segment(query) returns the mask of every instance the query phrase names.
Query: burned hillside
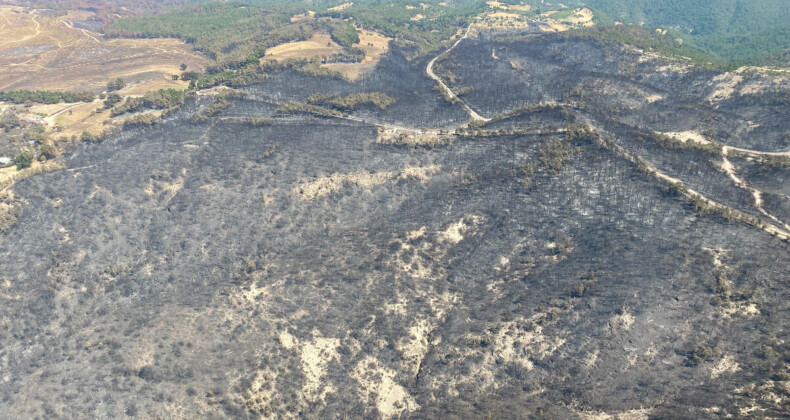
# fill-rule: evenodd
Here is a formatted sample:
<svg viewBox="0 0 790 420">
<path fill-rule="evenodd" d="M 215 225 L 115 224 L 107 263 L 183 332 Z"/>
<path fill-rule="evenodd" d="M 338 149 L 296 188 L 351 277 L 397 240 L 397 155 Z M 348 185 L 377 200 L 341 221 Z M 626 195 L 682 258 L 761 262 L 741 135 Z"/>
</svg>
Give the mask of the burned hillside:
<svg viewBox="0 0 790 420">
<path fill-rule="evenodd" d="M 782 75 L 718 73 L 626 47 L 552 34 L 526 37 L 469 37 L 438 61 L 434 70 L 484 120 L 472 121 L 460 101 L 445 97 L 425 71 L 431 57 L 411 60 L 394 44 L 373 73 L 354 83 L 282 66 L 229 93 L 191 95 L 184 106 L 153 125 L 130 126 L 102 142 L 80 145 L 61 160 L 67 169 L 26 178 L 12 187 L 19 218 L 0 238 L 0 410 L 13 418 L 101 417 L 188 418 L 395 417 L 590 418 L 600 415 L 666 418 L 783 416 L 790 402 L 789 340 L 785 325 L 790 315 L 788 238 L 790 207 L 787 188 L 789 85 Z M 336 98 L 367 98 L 345 108 L 331 105 Z M 393 100 L 378 104 L 359 93 L 379 93 Z"/>
</svg>

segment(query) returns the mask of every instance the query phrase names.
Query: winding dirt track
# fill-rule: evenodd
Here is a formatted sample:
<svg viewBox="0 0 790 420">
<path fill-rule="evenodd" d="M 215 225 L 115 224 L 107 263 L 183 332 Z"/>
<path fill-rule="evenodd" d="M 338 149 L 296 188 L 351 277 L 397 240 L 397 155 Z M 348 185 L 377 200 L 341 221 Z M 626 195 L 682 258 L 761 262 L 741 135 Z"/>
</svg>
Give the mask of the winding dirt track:
<svg viewBox="0 0 790 420">
<path fill-rule="evenodd" d="M 36 19 L 35 15 L 31 14 L 30 16 L 32 21 L 36 25 L 34 29 L 36 33 L 21 38 L 10 41 L 0 44 L 0 46 L 4 46 L 12 44 L 19 43 L 29 40 L 38 36 L 41 34 L 41 24 Z M 4 18 L 8 24 L 12 24 L 8 18 L 4 12 L 0 12 L 0 16 Z M 4 23 L 3 27 L 6 25 Z"/>
<path fill-rule="evenodd" d="M 695 198 L 700 200 L 712 207 L 721 210 L 730 210 L 739 216 L 739 220 L 754 226 L 778 238 L 786 241 L 790 241 L 790 231 L 784 223 L 757 205 L 755 207 L 780 226 L 777 226 L 764 220 L 746 214 L 736 209 L 711 199 L 699 192 L 689 188 L 687 184 L 680 179 L 673 177 L 662 172 L 639 155 L 635 155 L 629 152 L 617 144 L 613 144 L 614 151 L 634 163 L 639 163 L 643 164 L 647 167 L 654 178 L 672 184 L 682 186 L 685 191 L 683 195 L 689 198 Z M 593 119 L 577 111 L 577 115 L 588 125 L 600 133 L 607 133 L 604 129 L 595 123 Z M 758 199 L 760 192 L 749 187 L 744 184 L 738 186 L 754 192 L 757 203 L 762 201 Z M 724 169 L 737 185 L 739 181 L 744 182 L 734 175 L 734 165 L 732 165 L 732 175 L 725 167 Z M 725 165 L 729 162 L 726 158 L 726 148 L 722 153 L 725 158 Z"/>
<path fill-rule="evenodd" d="M 464 108 L 473 120 L 487 122 L 491 120 L 490 118 L 485 118 L 480 115 L 454 93 L 450 87 L 445 84 L 443 80 L 434 73 L 433 68 L 434 65 L 437 60 L 450 52 L 458 46 L 463 40 L 467 38 L 473 25 L 470 25 L 465 32 L 463 36 L 456 41 L 452 46 L 435 57 L 427 63 L 426 71 L 427 75 L 438 83 L 442 89 L 450 99 L 458 101 Z"/>
</svg>

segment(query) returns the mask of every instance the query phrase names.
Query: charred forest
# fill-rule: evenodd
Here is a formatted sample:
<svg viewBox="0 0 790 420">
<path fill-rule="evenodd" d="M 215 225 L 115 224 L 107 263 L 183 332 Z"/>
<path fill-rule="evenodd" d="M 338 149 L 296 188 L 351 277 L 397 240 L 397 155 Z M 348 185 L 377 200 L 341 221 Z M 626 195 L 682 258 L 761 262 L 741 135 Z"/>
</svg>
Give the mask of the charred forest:
<svg viewBox="0 0 790 420">
<path fill-rule="evenodd" d="M 481 30 L 438 58 L 432 68 L 455 96 L 449 96 L 429 75 L 430 59 L 394 42 L 372 72 L 352 83 L 333 74 L 312 74 L 294 66 L 275 66 L 235 86 L 195 91 L 155 121 L 127 125 L 103 140 L 77 145 L 59 158 L 65 168 L 20 180 L 0 201 L 12 222 L 0 236 L 0 409 L 5 418 L 647 418 L 784 417 L 790 408 L 790 249 L 790 89 L 786 75 L 755 70 L 725 73 L 627 46 L 566 34 L 502 35 Z"/>
</svg>

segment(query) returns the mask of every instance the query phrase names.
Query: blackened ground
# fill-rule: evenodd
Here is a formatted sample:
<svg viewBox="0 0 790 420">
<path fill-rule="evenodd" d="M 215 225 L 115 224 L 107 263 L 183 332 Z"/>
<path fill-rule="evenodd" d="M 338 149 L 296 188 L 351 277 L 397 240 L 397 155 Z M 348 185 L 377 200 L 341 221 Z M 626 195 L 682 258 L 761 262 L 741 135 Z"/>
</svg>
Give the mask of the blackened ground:
<svg viewBox="0 0 790 420">
<path fill-rule="evenodd" d="M 661 418 L 690 418 L 755 415 L 781 417 L 788 411 L 788 244 L 753 226 L 698 214 L 690 203 L 606 147 L 588 138 L 570 140 L 572 155 L 552 170 L 545 163 L 553 146 L 566 143 L 564 129 L 581 115 L 596 121 L 609 140 L 715 200 L 757 216 L 753 201 L 716 166 L 722 157 L 706 151 L 661 148 L 646 134 L 669 129 L 648 124 L 654 112 L 671 112 L 691 96 L 671 99 L 687 82 L 713 76 L 697 69 L 670 79 L 644 74 L 655 88 L 627 75 L 611 76 L 617 60 L 647 69 L 635 53 L 576 40 L 553 46 L 551 36 L 526 42 L 464 41 L 455 52 L 462 84 L 474 87 L 464 98 L 488 116 L 538 102 L 559 101 L 584 78 L 591 91 L 562 108 L 543 108 L 494 122 L 485 128 L 503 133 L 454 138 L 448 145 L 431 148 L 394 146 L 378 142 L 378 126 L 351 120 L 273 114 L 277 101 L 303 99 L 315 92 L 383 91 L 399 101 L 384 111 L 361 110 L 354 117 L 395 124 L 453 128 L 468 119 L 462 107 L 446 103 L 422 73 L 425 62 L 407 62 L 395 51 L 360 85 L 283 70 L 246 89 L 254 98 L 233 99 L 224 114 L 199 125 L 189 121 L 201 104 L 190 103 L 159 126 L 128 130 L 100 144 L 83 145 L 65 159 L 68 170 L 32 177 L 14 186 L 26 203 L 20 220 L 0 241 L 0 412 L 11 418 L 79 418 L 135 416 L 145 418 L 363 417 L 564 418 L 623 413 Z M 742 176 L 756 186 L 769 186 L 782 172 L 751 161 Z M 705 104 L 674 130 L 700 128 L 703 113 L 728 112 Z M 258 126 L 241 123 L 234 116 L 274 117 L 274 122 Z M 652 105 L 646 99 L 628 86 L 659 93 L 666 98 Z M 604 104 L 629 106 L 623 113 L 604 113 Z M 765 205 L 780 214 L 784 204 L 770 196 Z M 744 137 L 738 143 L 758 148 L 760 139 Z M 503 63 L 490 63 L 492 48 Z"/>
</svg>

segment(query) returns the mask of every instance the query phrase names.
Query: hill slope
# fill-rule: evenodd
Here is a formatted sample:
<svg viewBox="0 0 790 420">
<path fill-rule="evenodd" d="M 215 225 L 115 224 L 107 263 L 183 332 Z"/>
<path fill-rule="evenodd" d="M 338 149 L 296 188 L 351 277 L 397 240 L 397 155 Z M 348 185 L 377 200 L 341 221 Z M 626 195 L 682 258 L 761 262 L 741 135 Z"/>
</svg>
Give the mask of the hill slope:
<svg viewBox="0 0 790 420">
<path fill-rule="evenodd" d="M 488 120 L 470 121 L 470 111 L 457 101 L 446 101 L 425 72 L 431 57 L 407 60 L 410 51 L 394 45 L 372 73 L 355 83 L 286 66 L 268 67 L 236 92 L 199 91 L 160 124 L 132 126 L 101 143 L 80 146 L 62 161 L 69 169 L 28 178 L 4 195 L 1 210 L 13 205 L 19 220 L 0 239 L 0 382 L 0 411 L 9 417 L 276 418 L 519 417 L 582 418 L 615 416 L 669 418 L 760 415 L 779 417 L 788 411 L 790 272 L 786 225 L 790 221 L 789 142 L 787 77 L 750 73 L 722 74 L 618 45 L 565 34 L 502 38 L 488 35 L 466 39 L 436 61 L 437 71 L 465 104 Z"/>
</svg>

